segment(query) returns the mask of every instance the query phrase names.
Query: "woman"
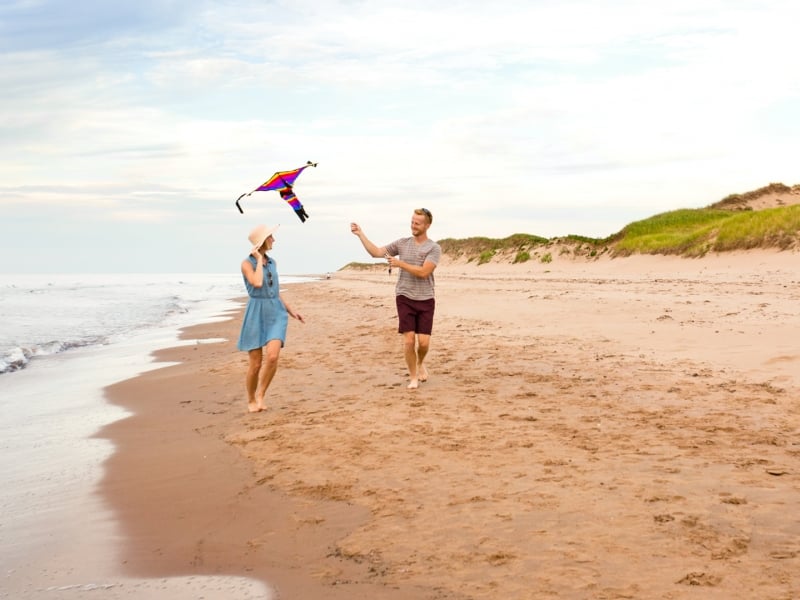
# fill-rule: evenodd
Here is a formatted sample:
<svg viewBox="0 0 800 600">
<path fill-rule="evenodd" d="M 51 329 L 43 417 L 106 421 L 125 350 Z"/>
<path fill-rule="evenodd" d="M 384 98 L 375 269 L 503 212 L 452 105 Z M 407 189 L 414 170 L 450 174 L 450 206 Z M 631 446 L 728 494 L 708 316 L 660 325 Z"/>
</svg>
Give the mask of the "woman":
<svg viewBox="0 0 800 600">
<path fill-rule="evenodd" d="M 272 249 L 274 241 L 273 233 L 278 229 L 277 225 L 270 228 L 260 224 L 249 234 L 249 240 L 253 247 L 249 256 L 241 263 L 241 270 L 249 298 L 245 311 L 237 349 L 248 351 L 249 363 L 246 379 L 246 386 L 249 412 L 258 412 L 266 409 L 265 398 L 266 392 L 276 372 L 280 351 L 284 346 L 289 315 L 304 323 L 303 316 L 291 308 L 284 300 L 280 292 L 277 269 L 274 261 L 266 253 Z"/>
</svg>

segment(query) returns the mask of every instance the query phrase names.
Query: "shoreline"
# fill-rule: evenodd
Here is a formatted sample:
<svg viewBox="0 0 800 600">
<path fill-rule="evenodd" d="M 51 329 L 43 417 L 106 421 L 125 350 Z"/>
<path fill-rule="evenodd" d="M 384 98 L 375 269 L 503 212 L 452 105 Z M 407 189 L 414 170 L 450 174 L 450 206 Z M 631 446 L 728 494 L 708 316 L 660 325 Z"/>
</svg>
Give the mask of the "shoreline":
<svg viewBox="0 0 800 600">
<path fill-rule="evenodd" d="M 280 598 L 411 598 L 468 599 L 546 595 L 562 598 L 613 597 L 690 598 L 699 584 L 708 598 L 790 596 L 799 594 L 800 522 L 786 518 L 785 508 L 800 501 L 796 434 L 800 427 L 800 357 L 794 341 L 800 333 L 797 255 L 750 254 L 687 260 L 664 258 L 522 265 L 442 265 L 437 271 L 437 317 L 429 363 L 432 378 L 415 392 L 407 392 L 394 315 L 393 277 L 383 272 L 337 272 L 328 280 L 286 285 L 287 298 L 308 317 L 306 326 L 291 322 L 266 414 L 246 415 L 243 390 L 245 355 L 235 350 L 239 312 L 231 320 L 185 329 L 183 339 L 226 338 L 227 342 L 183 346 L 158 352 L 157 358 L 178 363 L 110 387 L 109 398 L 137 414 L 102 430 L 118 445 L 102 485 L 126 531 L 125 569 L 140 575 L 241 574 L 274 584 Z"/>
<path fill-rule="evenodd" d="M 101 595 L 108 600 L 136 597 L 173 600 L 238 598 L 252 600 L 267 598 L 265 585 L 251 579 L 212 576 L 157 579 L 120 577 L 118 566 L 120 527 L 97 490 L 105 460 L 114 453 L 111 444 L 95 436 L 101 427 L 125 416 L 125 412 L 107 402 L 101 387 L 153 368 L 148 356 L 154 347 L 176 344 L 175 330 L 164 329 L 150 331 L 111 348 L 89 347 L 53 356 L 32 368 L 3 378 L 2 458 L 3 487 L 0 498 L 4 510 L 0 530 L 0 563 L 3 567 L 0 598 L 43 600 L 54 597 L 77 600 Z"/>
</svg>

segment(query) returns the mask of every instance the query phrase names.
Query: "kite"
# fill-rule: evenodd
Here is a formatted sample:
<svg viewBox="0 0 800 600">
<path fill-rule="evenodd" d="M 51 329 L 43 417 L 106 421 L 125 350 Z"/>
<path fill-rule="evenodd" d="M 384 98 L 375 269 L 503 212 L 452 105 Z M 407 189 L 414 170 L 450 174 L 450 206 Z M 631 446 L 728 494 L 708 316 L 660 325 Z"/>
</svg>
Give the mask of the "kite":
<svg viewBox="0 0 800 600">
<path fill-rule="evenodd" d="M 280 196 L 284 200 L 290 205 L 302 222 L 309 218 L 302 204 L 293 191 L 294 182 L 304 169 L 310 166 L 316 167 L 318 163 L 313 163 L 309 160 L 305 165 L 299 168 L 287 171 L 277 172 L 270 177 L 267 181 L 248 193 L 242 194 L 236 201 L 236 205 L 240 213 L 244 214 L 239 202 L 243 197 L 248 196 L 257 191 L 278 191 Z"/>
</svg>

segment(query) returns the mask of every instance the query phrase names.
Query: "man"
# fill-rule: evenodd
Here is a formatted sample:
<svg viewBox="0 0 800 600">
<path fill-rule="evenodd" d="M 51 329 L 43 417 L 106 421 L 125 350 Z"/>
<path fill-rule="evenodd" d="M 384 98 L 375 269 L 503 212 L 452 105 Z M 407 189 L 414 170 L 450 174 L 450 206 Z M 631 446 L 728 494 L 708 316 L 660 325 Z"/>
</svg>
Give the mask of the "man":
<svg viewBox="0 0 800 600">
<path fill-rule="evenodd" d="M 382 247 L 378 247 L 366 237 L 357 223 L 351 223 L 351 232 L 359 238 L 366 251 L 375 258 L 386 257 L 390 268 L 397 267 L 400 271 L 395 291 L 399 326 L 398 330 L 403 336 L 404 355 L 410 378 L 408 389 L 417 389 L 428 377 L 428 372 L 423 363 L 429 349 L 435 306 L 433 273 L 441 257 L 440 245 L 427 237 L 427 232 L 432 222 L 432 214 L 428 209 L 422 208 L 414 211 L 411 221 L 411 237 L 402 238 Z"/>
</svg>

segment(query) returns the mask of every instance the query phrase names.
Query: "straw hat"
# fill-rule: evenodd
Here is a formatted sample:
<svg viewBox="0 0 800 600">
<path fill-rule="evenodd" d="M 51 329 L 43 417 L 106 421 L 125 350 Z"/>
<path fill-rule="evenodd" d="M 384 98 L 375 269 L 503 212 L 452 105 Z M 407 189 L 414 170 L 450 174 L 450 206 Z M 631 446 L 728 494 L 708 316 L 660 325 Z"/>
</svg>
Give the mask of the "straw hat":
<svg viewBox="0 0 800 600">
<path fill-rule="evenodd" d="M 255 249 L 259 248 L 263 245 L 264 241 L 278 229 L 280 225 L 276 225 L 272 227 L 268 227 L 262 224 L 254 228 L 249 234 L 248 239 Z"/>
</svg>

